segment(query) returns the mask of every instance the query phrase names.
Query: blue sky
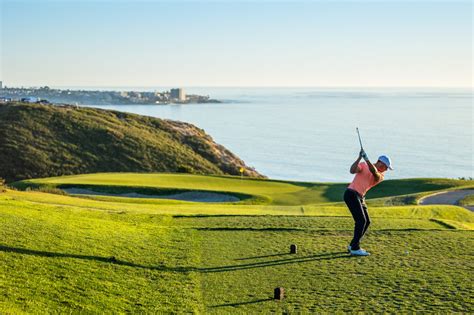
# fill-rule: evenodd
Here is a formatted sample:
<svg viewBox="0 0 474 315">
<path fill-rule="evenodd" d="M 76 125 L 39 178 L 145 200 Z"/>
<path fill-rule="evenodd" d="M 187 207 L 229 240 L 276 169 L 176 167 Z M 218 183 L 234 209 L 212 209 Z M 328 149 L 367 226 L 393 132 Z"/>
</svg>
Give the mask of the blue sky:
<svg viewBox="0 0 474 315">
<path fill-rule="evenodd" d="M 1 0 L 1 65 L 0 78 L 6 85 L 19 86 L 224 86 L 398 86 L 472 87 L 472 5 L 470 1 L 306 1 L 302 2 L 240 1 L 48 1 Z"/>
</svg>

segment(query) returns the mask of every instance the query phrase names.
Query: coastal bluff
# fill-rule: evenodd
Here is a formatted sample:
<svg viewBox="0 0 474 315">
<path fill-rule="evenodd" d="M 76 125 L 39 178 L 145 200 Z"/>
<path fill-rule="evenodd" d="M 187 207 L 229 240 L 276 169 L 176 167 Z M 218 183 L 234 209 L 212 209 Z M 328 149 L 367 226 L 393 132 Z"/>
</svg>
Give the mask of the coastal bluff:
<svg viewBox="0 0 474 315">
<path fill-rule="evenodd" d="M 10 182 L 24 179 L 101 172 L 161 172 L 218 175 L 240 175 L 241 167 L 245 177 L 262 178 L 266 177 L 249 167 L 237 156 L 221 145 L 216 143 L 205 131 L 189 123 L 162 119 L 117 111 L 67 105 L 47 105 L 16 102 L 0 104 L 0 156 L 2 160 L 0 164 L 0 176 Z"/>
</svg>

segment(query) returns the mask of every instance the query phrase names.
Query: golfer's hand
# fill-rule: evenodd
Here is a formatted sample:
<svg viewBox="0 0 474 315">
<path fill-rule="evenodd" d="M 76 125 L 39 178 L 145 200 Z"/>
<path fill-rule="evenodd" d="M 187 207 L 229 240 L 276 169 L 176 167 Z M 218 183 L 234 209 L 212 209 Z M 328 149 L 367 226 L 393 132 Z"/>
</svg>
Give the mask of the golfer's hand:
<svg viewBox="0 0 474 315">
<path fill-rule="evenodd" d="M 366 162 L 368 159 L 368 157 L 364 150 L 361 150 L 361 156 Z"/>
</svg>

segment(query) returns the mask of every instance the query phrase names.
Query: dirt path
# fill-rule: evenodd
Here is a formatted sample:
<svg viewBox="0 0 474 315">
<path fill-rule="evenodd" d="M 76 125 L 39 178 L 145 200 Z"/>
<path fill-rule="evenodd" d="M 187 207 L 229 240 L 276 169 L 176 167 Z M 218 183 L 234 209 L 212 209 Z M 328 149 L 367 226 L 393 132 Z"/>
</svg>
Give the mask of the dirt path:
<svg viewBox="0 0 474 315">
<path fill-rule="evenodd" d="M 426 205 L 434 204 L 438 204 L 457 205 L 458 201 L 469 195 L 474 195 L 474 189 L 469 189 L 467 190 L 459 190 L 443 192 L 438 193 L 424 197 L 419 200 L 419 204 Z M 470 209 L 468 210 L 474 211 L 474 206 L 466 206 L 465 208 Z"/>
</svg>

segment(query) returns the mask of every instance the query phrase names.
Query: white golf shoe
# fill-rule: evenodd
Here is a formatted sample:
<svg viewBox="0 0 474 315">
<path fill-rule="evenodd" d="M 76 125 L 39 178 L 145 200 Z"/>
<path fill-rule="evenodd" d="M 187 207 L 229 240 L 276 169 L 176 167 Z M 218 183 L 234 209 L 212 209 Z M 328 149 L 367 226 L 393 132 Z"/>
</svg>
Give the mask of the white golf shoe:
<svg viewBox="0 0 474 315">
<path fill-rule="evenodd" d="M 348 245 L 347 249 L 350 254 L 351 251 L 351 245 Z"/>
<path fill-rule="evenodd" d="M 354 256 L 368 256 L 371 254 L 367 252 L 367 251 L 363 249 L 358 249 L 360 250 L 350 250 L 350 254 Z"/>
</svg>

